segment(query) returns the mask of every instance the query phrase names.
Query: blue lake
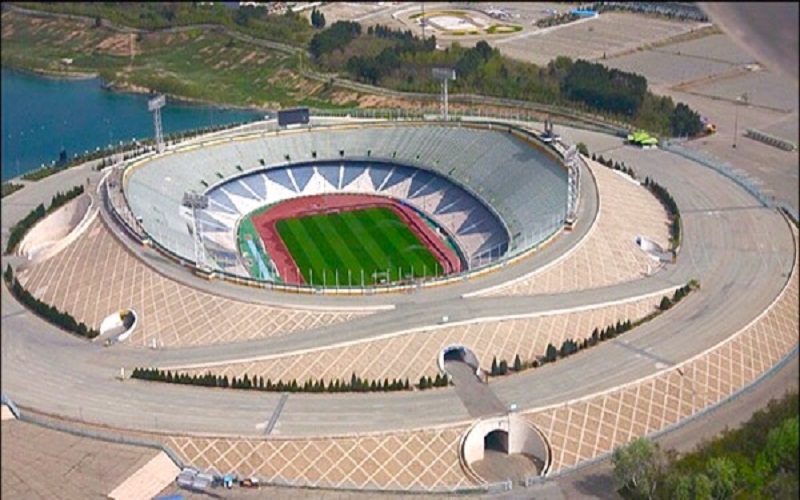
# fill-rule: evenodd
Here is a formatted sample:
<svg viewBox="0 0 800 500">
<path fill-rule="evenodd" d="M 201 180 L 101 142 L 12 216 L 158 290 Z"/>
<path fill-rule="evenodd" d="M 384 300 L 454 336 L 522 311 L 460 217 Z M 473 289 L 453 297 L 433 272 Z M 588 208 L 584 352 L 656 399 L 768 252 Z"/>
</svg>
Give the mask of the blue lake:
<svg viewBox="0 0 800 500">
<path fill-rule="evenodd" d="M 152 137 L 154 133 L 153 116 L 147 110 L 148 96 L 110 92 L 103 89 L 101 80 L 66 80 L 45 78 L 2 68 L 2 181 L 6 180 L 35 169 L 58 159 L 59 153 L 63 147 L 70 157 L 113 144 Z M 168 100 L 162 112 L 162 122 L 164 133 L 260 119 L 265 113 L 181 104 Z"/>
</svg>

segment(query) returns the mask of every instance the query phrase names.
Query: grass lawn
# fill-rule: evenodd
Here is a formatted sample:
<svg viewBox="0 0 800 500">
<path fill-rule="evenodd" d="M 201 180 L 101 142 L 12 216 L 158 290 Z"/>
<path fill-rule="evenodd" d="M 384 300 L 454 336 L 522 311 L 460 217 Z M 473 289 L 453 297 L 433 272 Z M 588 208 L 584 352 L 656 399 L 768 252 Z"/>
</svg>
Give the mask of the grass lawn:
<svg viewBox="0 0 800 500">
<path fill-rule="evenodd" d="M 360 285 L 363 268 L 364 284 L 377 284 L 385 282 L 388 268 L 388 281 L 396 281 L 412 275 L 419 277 L 442 273 L 442 266 L 393 210 L 383 207 L 328 214 L 322 214 L 278 221 L 275 227 L 292 255 L 308 284 L 322 284 L 333 285 L 336 281 L 337 269 L 339 286 L 347 286 L 350 279 L 353 285 Z"/>
<path fill-rule="evenodd" d="M 140 87 L 203 101 L 244 106 L 257 106 L 273 109 L 303 102 L 312 104 L 326 101 L 324 84 L 306 79 L 296 72 L 302 57 L 241 41 L 213 31 L 196 29 L 175 33 L 160 31 L 138 35 L 122 34 L 86 21 L 38 18 L 6 11 L 3 15 L 2 44 L 2 65 L 11 67 L 38 71 L 56 75 L 81 74 L 97 74 L 118 86 Z M 63 63 L 61 59 L 72 59 L 70 64 Z"/>
</svg>

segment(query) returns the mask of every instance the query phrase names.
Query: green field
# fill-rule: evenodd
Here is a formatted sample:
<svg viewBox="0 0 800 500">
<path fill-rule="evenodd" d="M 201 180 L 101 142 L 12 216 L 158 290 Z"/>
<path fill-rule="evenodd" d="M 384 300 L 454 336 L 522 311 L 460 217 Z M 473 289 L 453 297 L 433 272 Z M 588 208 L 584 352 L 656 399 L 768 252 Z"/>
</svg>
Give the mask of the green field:
<svg viewBox="0 0 800 500">
<path fill-rule="evenodd" d="M 360 286 L 363 269 L 364 284 L 369 285 L 384 283 L 388 272 L 388 281 L 395 281 L 413 276 L 420 277 L 441 274 L 442 266 L 392 209 L 380 207 L 330 214 L 322 214 L 278 221 L 276 229 L 301 271 L 307 284 L 335 286 L 337 269 L 339 286 Z"/>
</svg>

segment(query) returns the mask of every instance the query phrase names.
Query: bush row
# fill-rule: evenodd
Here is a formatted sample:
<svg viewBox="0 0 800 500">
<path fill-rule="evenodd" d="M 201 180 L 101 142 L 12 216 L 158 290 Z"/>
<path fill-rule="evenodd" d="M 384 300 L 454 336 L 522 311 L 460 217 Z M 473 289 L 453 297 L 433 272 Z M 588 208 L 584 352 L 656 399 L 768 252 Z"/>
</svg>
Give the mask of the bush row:
<svg viewBox="0 0 800 500">
<path fill-rule="evenodd" d="M 637 180 L 637 177 L 633 169 L 626 166 L 624 162 L 620 163 L 609 158 L 607 159 L 600 155 L 596 157 L 593 153 L 591 156 L 592 160 L 596 161 L 601 164 L 611 169 L 615 170 L 620 171 L 628 175 L 632 178 Z"/>
<path fill-rule="evenodd" d="M 569 12 L 559 14 L 543 18 L 537 20 L 535 24 L 537 28 L 543 28 L 565 24 L 578 20 L 581 17 L 577 15 Z"/>
<path fill-rule="evenodd" d="M 548 363 L 553 362 L 560 358 L 564 358 L 579 351 L 595 345 L 603 341 L 611 339 L 636 327 L 652 319 L 662 312 L 666 311 L 685 297 L 690 291 L 699 288 L 699 281 L 691 280 L 688 284 L 676 290 L 671 299 L 664 295 L 658 307 L 658 311 L 654 312 L 635 322 L 629 320 L 622 322 L 618 321 L 614 324 L 608 326 L 602 330 L 595 328 L 590 336 L 581 340 L 566 339 L 558 349 L 552 344 L 548 344 L 545 354 L 536 358 L 530 362 L 522 360 L 518 353 L 515 357 L 511 369 L 504 358 L 498 362 L 497 357 L 493 357 L 490 373 L 491 376 L 499 376 L 506 375 L 509 371 L 520 372 L 532 368 L 536 368 Z"/>
<path fill-rule="evenodd" d="M 666 189 L 648 177 L 645 177 L 644 186 L 651 191 L 666 209 L 671 220 L 670 227 L 670 242 L 673 250 L 680 245 L 681 223 L 680 213 L 676 203 L 670 194 Z M 610 159 L 605 159 L 602 155 L 596 156 L 592 154 L 591 159 L 609 168 L 624 172 L 634 179 L 638 178 L 632 168 L 625 166 L 624 162 L 620 163 Z"/>
<path fill-rule="evenodd" d="M 0 194 L 0 198 L 5 197 L 23 188 L 25 185 L 9 182 L 3 182 L 2 185 L 2 191 Z"/>
<path fill-rule="evenodd" d="M 12 253 L 21 241 L 27 231 L 40 220 L 53 211 L 62 206 L 72 199 L 80 195 L 84 192 L 84 186 L 80 185 L 74 187 L 65 193 L 58 192 L 54 195 L 48 208 L 46 210 L 43 204 L 40 204 L 21 220 L 12 227 L 9 232 L 9 238 L 7 243 L 6 252 L 8 254 Z"/>
<path fill-rule="evenodd" d="M 324 379 L 316 380 L 309 379 L 301 385 L 295 379 L 285 382 L 281 380 L 274 382 L 261 376 L 250 377 L 246 374 L 241 378 L 216 375 L 209 372 L 202 375 L 181 373 L 161 370 L 156 368 L 134 368 L 131 377 L 137 379 L 162 382 L 211 387 L 257 390 L 273 392 L 303 392 L 320 393 L 357 392 L 391 392 L 405 390 L 410 390 L 411 386 L 408 380 L 390 379 L 368 381 L 357 376 L 353 373 L 349 381 L 335 379 L 326 383 Z M 439 386 L 434 384 L 440 384 L 443 377 L 437 376 L 436 381 L 423 377 L 420 382 L 420 388 Z"/>
<path fill-rule="evenodd" d="M 90 328 L 83 322 L 79 322 L 72 316 L 68 313 L 59 311 L 56 307 L 45 303 L 36 298 L 25 289 L 14 276 L 10 265 L 8 265 L 3 275 L 4 279 L 9 286 L 12 294 L 16 299 L 37 315 L 54 325 L 69 332 L 91 339 L 96 337 L 100 334 L 97 330 Z"/>
</svg>

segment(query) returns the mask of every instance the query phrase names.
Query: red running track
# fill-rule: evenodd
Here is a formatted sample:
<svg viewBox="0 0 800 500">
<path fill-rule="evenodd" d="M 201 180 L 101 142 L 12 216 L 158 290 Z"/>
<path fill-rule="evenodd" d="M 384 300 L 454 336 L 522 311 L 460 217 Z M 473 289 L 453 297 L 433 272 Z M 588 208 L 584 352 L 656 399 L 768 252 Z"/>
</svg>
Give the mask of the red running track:
<svg viewBox="0 0 800 500">
<path fill-rule="evenodd" d="M 377 207 L 385 207 L 394 211 L 439 262 L 447 275 L 462 271 L 461 261 L 455 253 L 420 217 L 413 209 L 393 199 L 378 196 L 345 194 L 330 194 L 296 198 L 285 201 L 259 215 L 252 218 L 255 227 L 266 249 L 285 283 L 306 283 L 294 259 L 276 229 L 277 221 L 325 213 L 359 210 Z"/>
</svg>

